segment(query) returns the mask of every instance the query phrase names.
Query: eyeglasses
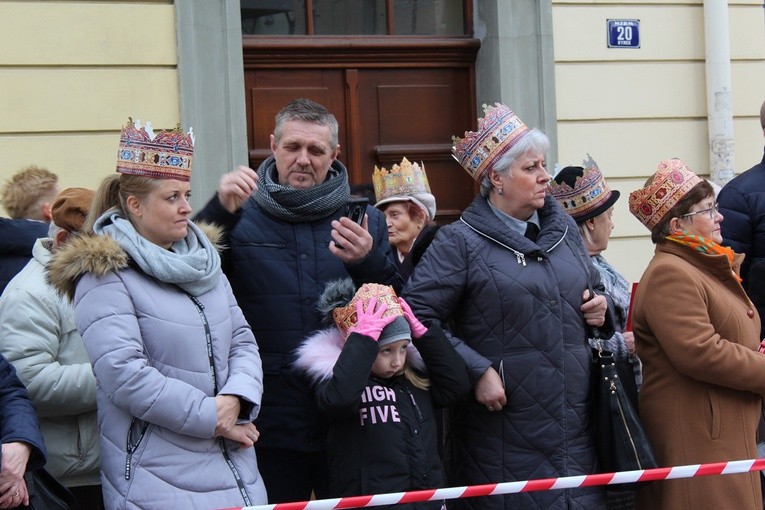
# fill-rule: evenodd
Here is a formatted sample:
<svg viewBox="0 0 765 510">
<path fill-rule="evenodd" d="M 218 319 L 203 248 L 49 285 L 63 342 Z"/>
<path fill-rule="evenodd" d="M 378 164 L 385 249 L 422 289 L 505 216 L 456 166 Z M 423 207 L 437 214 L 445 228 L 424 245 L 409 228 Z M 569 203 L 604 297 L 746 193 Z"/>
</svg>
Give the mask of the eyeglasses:
<svg viewBox="0 0 765 510">
<path fill-rule="evenodd" d="M 689 213 L 681 215 L 681 217 L 688 217 L 699 214 L 707 213 L 710 219 L 714 221 L 715 215 L 718 211 L 718 204 L 714 204 L 712 207 Z"/>
</svg>

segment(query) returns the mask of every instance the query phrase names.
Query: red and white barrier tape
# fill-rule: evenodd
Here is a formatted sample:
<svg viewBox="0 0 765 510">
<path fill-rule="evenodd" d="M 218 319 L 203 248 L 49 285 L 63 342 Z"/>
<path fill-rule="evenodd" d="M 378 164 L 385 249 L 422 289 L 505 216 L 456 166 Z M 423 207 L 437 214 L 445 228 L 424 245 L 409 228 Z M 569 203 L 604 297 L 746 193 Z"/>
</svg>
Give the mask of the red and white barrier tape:
<svg viewBox="0 0 765 510">
<path fill-rule="evenodd" d="M 736 461 L 671 467 L 555 478 L 424 490 L 308 501 L 231 508 L 225 510 L 329 510 L 376 506 L 473 497 L 585 487 L 694 477 L 743 473 L 751 471 L 765 470 L 765 458 Z"/>
</svg>

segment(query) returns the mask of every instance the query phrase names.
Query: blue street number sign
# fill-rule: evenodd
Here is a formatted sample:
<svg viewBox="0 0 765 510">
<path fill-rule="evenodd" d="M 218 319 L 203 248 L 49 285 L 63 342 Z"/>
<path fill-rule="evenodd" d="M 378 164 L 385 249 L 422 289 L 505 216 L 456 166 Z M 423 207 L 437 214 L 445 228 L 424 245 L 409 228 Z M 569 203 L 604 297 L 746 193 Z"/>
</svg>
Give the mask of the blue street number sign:
<svg viewBox="0 0 765 510">
<path fill-rule="evenodd" d="M 632 19 L 607 19 L 608 44 L 608 48 L 640 48 L 640 20 Z"/>
</svg>

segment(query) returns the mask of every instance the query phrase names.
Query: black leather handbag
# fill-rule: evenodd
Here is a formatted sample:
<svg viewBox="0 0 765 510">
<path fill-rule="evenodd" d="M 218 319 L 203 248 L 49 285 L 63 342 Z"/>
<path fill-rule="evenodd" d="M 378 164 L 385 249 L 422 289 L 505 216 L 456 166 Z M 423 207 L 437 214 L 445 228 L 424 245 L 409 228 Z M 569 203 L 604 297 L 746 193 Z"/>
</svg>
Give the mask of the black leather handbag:
<svg viewBox="0 0 765 510">
<path fill-rule="evenodd" d="M 77 501 L 71 492 L 43 468 L 26 472 L 25 477 L 30 503 L 27 507 L 22 506 L 17 508 L 37 510 L 76 510 L 78 507 Z"/>
<path fill-rule="evenodd" d="M 612 352 L 599 348 L 593 348 L 592 385 L 593 408 L 596 445 L 601 472 L 613 472 L 648 469 L 658 467 L 652 448 L 644 430 L 637 411 L 637 390 L 631 364 L 626 360 L 616 360 Z"/>
</svg>

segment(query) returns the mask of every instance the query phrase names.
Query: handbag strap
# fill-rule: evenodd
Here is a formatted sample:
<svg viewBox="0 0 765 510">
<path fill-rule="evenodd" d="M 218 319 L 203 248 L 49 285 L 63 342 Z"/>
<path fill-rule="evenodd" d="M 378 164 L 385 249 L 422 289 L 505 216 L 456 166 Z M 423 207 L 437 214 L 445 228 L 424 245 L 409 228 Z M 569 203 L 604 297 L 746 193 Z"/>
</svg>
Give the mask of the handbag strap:
<svg viewBox="0 0 765 510">
<path fill-rule="evenodd" d="M 587 265 L 582 259 L 582 255 L 577 247 L 573 246 L 568 236 L 565 237 L 566 243 L 583 270 L 583 274 L 584 275 L 591 300 L 596 295 L 589 276 L 590 272 L 588 269 Z M 585 328 L 590 331 L 589 337 L 595 340 L 599 356 L 602 357 L 604 351 L 599 327 L 589 325 L 585 323 Z"/>
</svg>

